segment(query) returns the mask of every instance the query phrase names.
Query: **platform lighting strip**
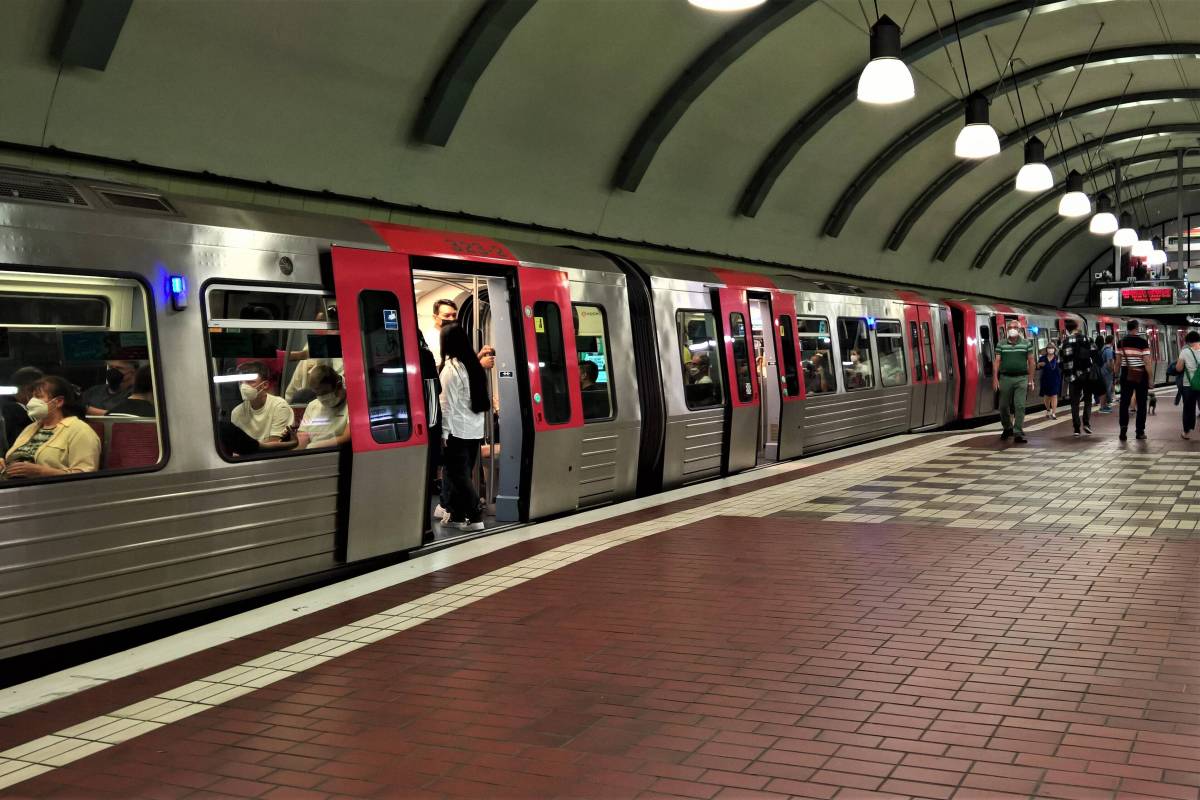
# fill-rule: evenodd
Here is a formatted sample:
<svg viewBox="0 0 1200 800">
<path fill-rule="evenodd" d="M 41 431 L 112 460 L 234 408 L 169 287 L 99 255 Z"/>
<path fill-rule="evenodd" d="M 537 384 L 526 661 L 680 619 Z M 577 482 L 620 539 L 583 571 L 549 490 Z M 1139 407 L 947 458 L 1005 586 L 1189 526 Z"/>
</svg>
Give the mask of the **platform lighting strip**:
<svg viewBox="0 0 1200 800">
<path fill-rule="evenodd" d="M 806 495 L 815 498 L 859 484 L 867 472 L 873 475 L 908 467 L 914 462 L 936 461 L 958 452 L 956 437 L 938 438 L 927 444 L 874 456 L 867 449 L 862 460 L 848 465 L 682 511 L 556 547 L 497 570 L 438 591 L 169 690 L 155 696 L 0 752 L 0 786 L 1 790 L 220 705 L 437 618 L 475 602 L 609 549 L 721 514 L 761 517 L 795 505 Z M 1030 431 L 1066 422 L 1062 421 L 1033 426 Z M 800 469 L 814 462 L 793 462 L 792 468 Z"/>
</svg>

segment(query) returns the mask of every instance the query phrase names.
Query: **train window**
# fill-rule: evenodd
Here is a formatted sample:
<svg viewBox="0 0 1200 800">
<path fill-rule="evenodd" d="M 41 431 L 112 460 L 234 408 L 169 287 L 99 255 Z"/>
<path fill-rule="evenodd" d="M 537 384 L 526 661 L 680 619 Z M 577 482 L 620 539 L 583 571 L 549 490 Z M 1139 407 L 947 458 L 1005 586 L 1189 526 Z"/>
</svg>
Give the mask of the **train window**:
<svg viewBox="0 0 1200 800">
<path fill-rule="evenodd" d="M 716 323 L 714 315 L 706 311 L 677 311 L 677 319 L 681 348 L 685 403 L 690 410 L 724 405 L 721 372 L 721 360 L 717 348 Z"/>
<path fill-rule="evenodd" d="M 403 342 L 399 328 L 399 299 L 391 291 L 365 290 L 358 295 L 368 411 L 372 438 L 378 443 L 393 443 L 408 440 L 411 431 L 406 371 Z M 319 421 L 325 424 L 340 418 L 341 426 L 340 435 L 346 436 L 345 403 L 333 410 L 327 407 L 327 397 L 319 393 L 318 400 L 324 406 L 315 412 L 326 416 Z M 299 430 L 301 439 L 310 415 L 307 410 Z M 326 438 L 327 446 L 339 443 Z M 326 374 L 332 374 L 332 370 L 325 368 Z"/>
<path fill-rule="evenodd" d="M 823 318 L 812 318 L 796 317 L 797 329 L 800 346 L 806 394 L 810 395 L 837 391 L 837 384 L 833 364 L 832 344 L 827 320 Z"/>
<path fill-rule="evenodd" d="M 213 397 L 220 452 L 228 459 L 298 452 L 333 447 L 346 440 L 348 429 L 341 346 L 335 301 L 318 289 L 266 288 L 211 284 L 204 292 Z"/>
<path fill-rule="evenodd" d="M 793 327 L 791 317 L 787 315 L 780 315 L 778 322 L 779 335 L 782 353 L 781 362 L 783 366 L 782 386 L 786 397 L 795 397 L 799 395 L 799 371 L 795 351 Z"/>
<path fill-rule="evenodd" d="M 576 348 L 579 360 L 580 380 L 584 418 L 585 423 L 613 419 L 615 406 L 612 385 L 611 361 L 608 344 L 606 316 L 603 308 L 598 305 L 577 303 L 572 306 Z"/>
<path fill-rule="evenodd" d="M 907 381 L 907 369 L 904 356 L 903 329 L 900 321 L 880 320 L 876 324 L 876 347 L 878 353 L 882 385 L 887 387 L 904 385 Z"/>
<path fill-rule="evenodd" d="M 916 321 L 909 321 L 910 345 L 910 349 L 914 356 L 916 363 L 916 368 L 914 372 L 914 380 L 919 380 L 923 370 L 922 358 L 918 325 Z"/>
<path fill-rule="evenodd" d="M 993 352 L 990 328 L 986 325 L 981 325 L 979 329 L 979 343 L 983 372 L 985 376 L 990 377 L 993 373 Z"/>
<path fill-rule="evenodd" d="M 1036 335 L 1036 344 L 1039 352 L 1048 347 L 1050 341 L 1049 332 L 1044 329 L 1039 329 Z"/>
<path fill-rule="evenodd" d="M 936 368 L 933 351 L 932 334 L 930 326 L 928 322 L 922 320 L 923 340 L 923 349 L 925 369 L 927 378 L 932 380 L 936 380 Z"/>
<path fill-rule="evenodd" d="M 871 364 L 870 338 L 867 320 L 863 318 L 838 318 L 839 347 L 842 357 L 843 380 L 848 391 L 872 388 L 874 384 L 874 374 Z"/>
<path fill-rule="evenodd" d="M 750 358 L 747 345 L 747 334 L 744 314 L 737 312 L 732 312 L 729 317 L 734 367 L 737 380 L 736 388 L 739 400 L 746 402 L 753 399 L 752 373 Z"/>
<path fill-rule="evenodd" d="M 104 473 L 154 468 L 162 462 L 162 441 L 158 422 L 159 403 L 150 342 L 148 297 L 141 283 L 132 279 L 0 271 L 0 457 L 0 487 L 23 485 L 40 480 L 100 475 Z"/>
<path fill-rule="evenodd" d="M 560 313 L 556 302 L 538 301 L 533 306 L 536 345 L 541 383 L 542 401 L 546 422 L 550 424 L 561 424 L 569 421 L 571 414 L 564 340 Z"/>
<path fill-rule="evenodd" d="M 947 379 L 954 379 L 954 367 L 950 344 L 951 339 L 950 335 L 949 326 L 943 322 L 943 343 L 945 370 Z"/>
</svg>

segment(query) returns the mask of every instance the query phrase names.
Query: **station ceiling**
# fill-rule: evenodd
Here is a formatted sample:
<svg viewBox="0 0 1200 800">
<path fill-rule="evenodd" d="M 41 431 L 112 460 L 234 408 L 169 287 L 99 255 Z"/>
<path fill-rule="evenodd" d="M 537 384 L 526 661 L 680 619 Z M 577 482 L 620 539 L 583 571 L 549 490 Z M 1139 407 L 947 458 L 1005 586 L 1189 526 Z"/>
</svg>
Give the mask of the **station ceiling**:
<svg viewBox="0 0 1200 800">
<path fill-rule="evenodd" d="M 1056 203 L 1011 191 L 1027 131 L 1038 133 L 1059 182 L 1068 168 L 1090 175 L 1087 191 L 1110 190 L 1113 158 L 1126 159 L 1124 207 L 1134 205 L 1143 224 L 1175 217 L 1175 149 L 1200 143 L 1200 21 L 1196 0 L 954 0 L 878 0 L 878 9 L 904 26 L 903 41 L 916 84 L 916 99 L 898 106 L 874 107 L 854 102 L 854 85 L 868 54 L 868 25 L 875 20 L 874 0 L 774 0 L 745 13 L 706 12 L 678 0 L 132 0 L 103 70 L 80 66 L 58 46 L 68 21 L 58 2 L 6 0 L 0 32 L 0 141 L 76 153 L 623 239 L 1028 300 L 1059 303 L 1105 243 L 1056 216 Z M 1006 146 L 998 157 L 966 166 L 952 155 L 968 78 L 992 98 L 990 117 Z M 1185 184 L 1200 183 L 1200 152 L 1185 159 Z M 103 17 L 113 0 L 75 0 Z M 1188 191 L 1184 210 L 1200 212 L 1200 195 Z M 957 17 L 966 69 L 954 33 Z"/>
</svg>

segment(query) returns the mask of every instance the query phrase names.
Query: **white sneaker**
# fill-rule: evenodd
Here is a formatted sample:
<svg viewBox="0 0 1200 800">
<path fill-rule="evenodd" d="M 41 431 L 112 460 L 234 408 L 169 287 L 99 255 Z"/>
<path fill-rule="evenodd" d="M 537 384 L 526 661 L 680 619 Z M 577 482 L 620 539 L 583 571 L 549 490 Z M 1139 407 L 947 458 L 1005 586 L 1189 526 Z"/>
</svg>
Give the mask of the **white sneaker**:
<svg viewBox="0 0 1200 800">
<path fill-rule="evenodd" d="M 449 526 L 465 531 L 482 531 L 486 528 L 482 521 L 476 522 L 462 521 L 460 522 L 451 522 Z"/>
</svg>

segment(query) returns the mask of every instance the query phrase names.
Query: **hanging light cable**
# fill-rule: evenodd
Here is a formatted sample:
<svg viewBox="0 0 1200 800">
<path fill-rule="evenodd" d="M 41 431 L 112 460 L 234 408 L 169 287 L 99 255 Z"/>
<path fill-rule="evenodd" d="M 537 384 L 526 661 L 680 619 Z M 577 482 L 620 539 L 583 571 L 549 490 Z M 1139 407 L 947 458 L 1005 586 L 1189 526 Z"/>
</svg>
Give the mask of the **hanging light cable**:
<svg viewBox="0 0 1200 800">
<path fill-rule="evenodd" d="M 1108 235 L 1115 234 L 1118 229 L 1118 220 L 1112 212 L 1112 204 L 1107 194 L 1099 194 L 1097 212 L 1092 218 L 1089 224 L 1089 232 L 1098 235 Z"/>
<path fill-rule="evenodd" d="M 955 141 L 955 155 L 960 158 L 980 159 L 997 155 L 1000 151 L 999 139 L 996 132 L 989 122 L 988 100 L 982 93 L 974 92 L 965 100 L 965 124 Z"/>
<path fill-rule="evenodd" d="M 1119 228 L 1113 236 L 1112 242 L 1114 246 L 1124 248 L 1131 247 L 1138 241 L 1138 235 L 1132 226 L 1132 220 L 1129 212 L 1123 212 L 1120 216 Z"/>
<path fill-rule="evenodd" d="M 1068 173 L 1064 194 L 1060 199 L 1058 210 L 1059 215 L 1070 218 L 1083 216 L 1091 213 L 1091 201 L 1083 190 L 1083 177 L 1077 170 L 1072 170 Z"/>
<path fill-rule="evenodd" d="M 1024 192 L 1041 192 L 1050 190 L 1054 184 L 1053 176 L 1045 161 L 1045 147 L 1041 140 L 1035 136 L 1031 138 L 1025 143 L 1024 154 L 1024 164 L 1016 176 L 1015 186 L 1016 190 Z"/>
<path fill-rule="evenodd" d="M 871 28 L 870 37 L 870 59 L 860 75 L 857 88 L 858 101 L 874 104 L 894 104 L 912 99 L 916 94 L 911 72 L 901 58 L 901 28 L 887 16 L 883 14 Z"/>
</svg>

